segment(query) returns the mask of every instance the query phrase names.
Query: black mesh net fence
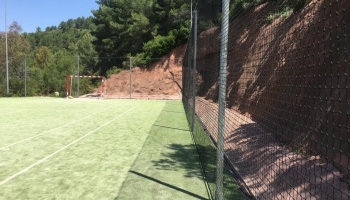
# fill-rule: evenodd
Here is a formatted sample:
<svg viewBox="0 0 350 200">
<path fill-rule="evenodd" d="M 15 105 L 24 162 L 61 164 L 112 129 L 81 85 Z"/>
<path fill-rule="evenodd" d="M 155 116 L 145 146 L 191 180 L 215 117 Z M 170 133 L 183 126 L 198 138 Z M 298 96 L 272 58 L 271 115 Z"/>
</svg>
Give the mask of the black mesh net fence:
<svg viewBox="0 0 350 200">
<path fill-rule="evenodd" d="M 100 57 L 65 55 L 59 55 L 59 52 L 54 55 L 41 55 L 33 53 L 29 55 L 23 54 L 8 58 L 8 67 L 6 67 L 6 58 L 0 59 L 0 97 L 7 96 L 19 97 L 32 96 L 56 96 L 57 92 L 59 97 L 70 96 L 74 98 L 102 98 L 102 82 L 104 79 L 104 98 L 113 98 L 154 99 L 181 99 L 182 77 L 182 57 L 186 45 L 183 45 L 175 50 L 160 58 L 151 58 L 143 59 L 136 57 Z"/>
<path fill-rule="evenodd" d="M 199 19 L 197 23 L 193 20 L 191 33 L 188 42 L 186 51 L 183 60 L 183 73 L 182 77 L 183 83 L 183 101 L 189 123 L 191 127 L 193 137 L 201 163 L 202 168 L 211 198 L 215 198 L 216 188 L 216 181 L 217 159 L 216 145 L 217 121 L 218 115 L 216 104 L 208 105 L 202 104 L 198 97 L 203 95 L 209 90 L 213 93 L 213 98 L 207 102 L 218 102 L 218 91 L 212 90 L 214 86 L 218 86 L 220 51 L 219 53 L 220 40 L 209 44 L 199 33 L 209 29 L 211 33 L 218 33 L 221 14 L 221 1 L 197 1 L 196 11 L 192 19 Z M 230 163 L 226 161 L 223 166 L 223 197 L 226 199 L 245 199 L 245 197 L 240 189 L 244 190 L 244 186 L 240 188 L 238 182 L 244 185 L 237 173 Z M 207 50 L 211 57 L 205 56 Z M 246 194 L 250 195 L 249 190 L 245 190 Z M 199 67 L 196 70 L 195 66 Z M 206 117 L 202 117 L 204 114 Z"/>
<path fill-rule="evenodd" d="M 349 85 L 348 75 L 350 71 L 348 50 L 350 46 L 349 38 L 350 1 L 342 0 L 230 0 L 230 18 L 228 38 L 225 131 L 225 156 L 230 170 L 234 173 L 236 180 L 247 195 L 257 199 L 349 199 L 350 163 L 350 118 Z M 183 99 L 190 125 L 193 123 L 193 114 L 198 122 L 198 130 L 202 129 L 215 146 L 218 130 L 218 109 L 220 50 L 221 26 L 221 4 L 216 1 L 198 0 L 196 10 L 198 14 L 198 33 L 191 33 L 183 65 Z M 204 152 L 203 168 L 210 184 L 215 177 L 215 170 L 206 169 L 205 163 L 216 162 L 215 155 L 209 152 Z M 196 67 L 193 66 L 194 48 L 193 34 L 197 34 Z M 198 149 L 207 149 L 198 144 Z M 210 190 L 215 191 L 214 184 Z M 192 81 L 195 73 L 196 80 Z M 194 128 L 194 135 L 198 134 Z"/>
<path fill-rule="evenodd" d="M 26 73 L 25 68 L 25 61 L 24 63 L 25 58 L 24 55 L 20 55 L 16 57 L 8 57 L 6 63 L 6 59 L 5 56 L 1 59 L 0 60 L 0 96 L 11 96 L 12 94 L 18 96 L 24 96 L 25 94 L 25 80 L 26 76 L 28 79 L 28 70 Z"/>
</svg>

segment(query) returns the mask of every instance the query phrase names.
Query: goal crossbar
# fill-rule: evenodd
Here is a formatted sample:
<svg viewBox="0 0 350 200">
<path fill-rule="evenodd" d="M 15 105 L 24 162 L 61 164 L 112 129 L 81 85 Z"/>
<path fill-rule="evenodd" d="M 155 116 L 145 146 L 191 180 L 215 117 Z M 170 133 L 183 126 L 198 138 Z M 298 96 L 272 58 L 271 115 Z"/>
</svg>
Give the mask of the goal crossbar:
<svg viewBox="0 0 350 200">
<path fill-rule="evenodd" d="M 70 83 L 72 78 L 100 78 L 102 80 L 101 85 L 101 98 L 104 99 L 105 87 L 105 77 L 103 76 L 97 76 L 81 75 L 67 75 L 66 80 L 66 98 L 70 97 L 69 96 Z"/>
</svg>

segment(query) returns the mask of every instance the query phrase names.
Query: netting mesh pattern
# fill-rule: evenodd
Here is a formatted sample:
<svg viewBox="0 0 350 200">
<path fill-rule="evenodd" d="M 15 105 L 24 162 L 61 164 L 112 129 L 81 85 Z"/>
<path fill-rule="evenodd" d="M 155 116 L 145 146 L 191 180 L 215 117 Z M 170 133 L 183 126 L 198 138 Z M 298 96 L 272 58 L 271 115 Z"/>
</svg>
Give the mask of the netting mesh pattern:
<svg viewBox="0 0 350 200">
<path fill-rule="evenodd" d="M 258 199 L 350 199 L 349 189 L 350 171 L 350 124 L 349 63 L 349 43 L 350 1 L 342 0 L 278 1 L 232 1 L 230 8 L 230 19 L 228 43 L 227 66 L 225 133 L 225 154 L 254 197 Z M 211 6 L 209 1 L 198 1 L 199 28 L 197 40 L 196 91 L 185 90 L 193 72 L 189 73 L 191 66 L 183 65 L 184 90 L 196 98 L 195 113 L 211 137 L 216 141 L 218 129 L 218 107 L 220 48 L 220 24 L 214 22 L 220 11 L 208 12 L 209 7 L 214 10 L 217 6 Z M 186 104 L 188 95 L 183 95 L 185 105 L 191 110 L 191 104 Z"/>
</svg>

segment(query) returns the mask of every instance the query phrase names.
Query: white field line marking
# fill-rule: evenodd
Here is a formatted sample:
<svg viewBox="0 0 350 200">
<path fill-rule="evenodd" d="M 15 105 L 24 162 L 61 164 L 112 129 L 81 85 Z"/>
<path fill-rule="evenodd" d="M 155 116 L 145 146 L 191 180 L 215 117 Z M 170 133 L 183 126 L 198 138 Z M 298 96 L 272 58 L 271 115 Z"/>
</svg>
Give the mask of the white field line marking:
<svg viewBox="0 0 350 200">
<path fill-rule="evenodd" d="M 1 110 L 4 111 L 17 112 L 24 111 L 56 111 L 57 113 L 57 109 L 15 109 L 17 110 L 9 109 L 0 109 L 1 112 Z M 66 109 L 66 110 L 58 108 L 59 109 L 65 111 L 73 111 L 71 112 L 80 111 L 87 111 L 87 109 Z M 3 114 L 7 114 L 5 113 L 0 113 Z M 10 112 L 6 112 L 8 113 Z"/>
<path fill-rule="evenodd" d="M 0 150 L 3 150 L 7 148 L 21 143 L 26 141 L 40 136 L 44 134 L 55 130 L 66 126 L 70 125 L 87 118 L 102 112 L 106 110 L 112 109 L 110 108 L 107 109 L 103 110 L 87 116 L 80 119 L 76 120 L 64 125 L 57 127 L 53 129 L 51 129 L 42 133 L 37 134 L 35 135 L 22 140 L 8 145 L 0 148 Z"/>
<path fill-rule="evenodd" d="M 51 154 L 42 159 L 27 167 L 15 174 L 0 182 L 0 186 L 4 184 L 9 181 L 25 172 L 39 164 L 50 158 L 69 147 L 83 139 L 93 133 L 109 124 L 125 114 L 139 106 L 137 105 L 114 118 L 108 122 L 99 127 L 92 131 L 88 133 L 74 141 L 63 147 Z"/>
<path fill-rule="evenodd" d="M 17 112 L 21 112 L 25 110 L 1 110 L 4 111 L 8 111 L 6 112 L 0 113 L 0 115 L 4 115 L 13 113 Z M 57 111 L 57 110 L 56 109 L 56 111 Z"/>
</svg>

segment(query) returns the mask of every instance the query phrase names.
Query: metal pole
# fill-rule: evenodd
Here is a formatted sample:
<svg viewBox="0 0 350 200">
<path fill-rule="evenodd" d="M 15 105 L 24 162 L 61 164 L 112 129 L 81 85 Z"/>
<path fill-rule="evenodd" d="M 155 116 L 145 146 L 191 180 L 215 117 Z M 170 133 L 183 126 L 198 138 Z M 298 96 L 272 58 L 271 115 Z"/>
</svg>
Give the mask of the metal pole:
<svg viewBox="0 0 350 200">
<path fill-rule="evenodd" d="M 6 86 L 7 84 L 6 89 L 7 93 L 9 93 L 9 82 L 8 67 L 8 38 L 7 34 L 8 36 L 7 31 L 7 13 L 6 4 L 6 0 L 4 1 L 5 3 L 5 37 L 6 43 L 5 41 L 6 45 L 5 43 L 6 49 Z"/>
<path fill-rule="evenodd" d="M 132 94 L 131 96 L 132 92 L 132 57 L 130 57 L 130 100 L 131 98 Z"/>
<path fill-rule="evenodd" d="M 24 76 L 25 81 L 24 79 L 25 91 L 25 98 L 27 95 L 26 96 L 27 93 L 27 85 L 26 87 L 27 78 L 26 71 L 27 73 L 26 68 L 26 54 L 24 54 L 24 72 L 25 76 L 24 74 L 25 78 Z"/>
<path fill-rule="evenodd" d="M 191 25 L 190 29 L 192 29 L 192 23 L 193 15 L 192 11 L 193 13 L 192 8 L 192 0 L 191 1 L 191 12 L 190 10 L 191 14 Z"/>
<path fill-rule="evenodd" d="M 193 36 L 194 40 L 194 44 L 193 61 L 193 68 L 192 70 L 193 74 L 192 79 L 193 77 L 192 88 L 193 92 L 192 101 L 193 99 L 192 106 L 192 110 L 193 108 L 192 115 L 192 134 L 195 130 L 195 118 L 196 96 L 196 64 L 197 46 L 197 10 L 195 10 L 194 13 L 194 32 Z"/>
<path fill-rule="evenodd" d="M 73 77 L 71 75 L 70 78 L 70 89 L 69 96 L 72 96 L 71 89 L 72 91 L 72 81 Z"/>
<path fill-rule="evenodd" d="M 77 69 L 78 69 L 77 73 L 78 71 L 77 76 L 78 74 L 77 83 L 77 97 L 79 97 L 79 85 L 80 81 L 79 83 L 80 79 L 79 81 L 80 77 L 79 79 L 79 72 L 80 74 L 79 69 L 79 56 L 77 56 Z"/>
<path fill-rule="evenodd" d="M 104 99 L 107 99 L 106 94 L 107 96 L 107 80 L 105 77 L 104 83 L 105 87 L 104 92 Z"/>
<path fill-rule="evenodd" d="M 229 19 L 229 0 L 222 0 L 222 19 L 221 36 L 220 59 L 220 76 L 219 81 L 220 79 L 219 94 L 219 110 L 218 123 L 217 156 L 216 187 L 215 200 L 223 200 L 223 176 L 224 154 L 224 148 L 225 126 L 225 119 L 226 97 L 226 78 L 227 74 L 226 70 L 227 64 L 227 45 L 228 41 Z"/>
</svg>

